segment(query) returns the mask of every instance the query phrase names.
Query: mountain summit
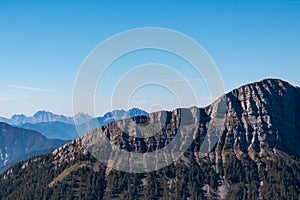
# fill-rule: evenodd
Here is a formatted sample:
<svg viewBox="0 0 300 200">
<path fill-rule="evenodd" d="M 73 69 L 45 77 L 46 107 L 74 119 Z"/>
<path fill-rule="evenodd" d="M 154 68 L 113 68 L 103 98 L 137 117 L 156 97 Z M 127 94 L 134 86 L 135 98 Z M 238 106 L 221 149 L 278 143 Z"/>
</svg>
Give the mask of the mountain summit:
<svg viewBox="0 0 300 200">
<path fill-rule="evenodd" d="M 224 128 L 223 136 L 229 136 L 233 134 L 233 141 L 232 138 L 230 144 L 236 151 L 236 153 L 248 153 L 251 158 L 253 159 L 260 156 L 269 150 L 276 154 L 279 150 L 293 155 L 300 156 L 300 148 L 299 144 L 300 140 L 300 89 L 289 84 L 289 83 L 276 79 L 267 79 L 260 82 L 246 85 L 227 94 L 226 96 L 228 100 L 227 107 L 227 119 Z M 223 137 L 217 147 L 218 148 L 222 148 L 227 138 Z"/>
<path fill-rule="evenodd" d="M 300 89 L 278 79 L 267 79 L 262 81 L 243 86 L 225 95 L 206 108 L 183 108 L 172 111 L 163 111 L 113 122 L 89 132 L 82 137 L 57 149 L 50 154 L 26 161 L 18 164 L 6 171 L 0 179 L 0 197 L 13 198 L 23 195 L 33 198 L 57 198 L 139 199 L 299 199 L 300 169 L 300 114 Z M 115 162 L 112 158 L 116 155 L 114 150 L 101 152 L 103 148 L 98 148 L 101 134 L 106 135 L 110 142 L 119 148 L 131 152 L 143 154 L 156 151 L 165 147 L 176 138 L 176 134 L 185 133 L 184 137 L 191 137 L 192 141 L 187 150 L 173 163 L 163 168 L 158 167 L 156 171 L 140 173 L 128 173 L 115 170 L 125 164 L 129 171 L 134 167 L 139 167 L 136 162 L 140 163 L 141 170 L 150 166 L 161 166 L 161 162 L 168 162 L 164 159 L 157 160 L 135 160 L 131 157 L 119 157 L 120 162 Z M 106 164 L 95 159 L 98 153 L 109 159 Z M 147 138 L 135 137 L 142 133 L 147 133 L 151 130 L 155 134 Z M 177 143 L 179 150 L 186 145 L 182 137 Z M 208 152 L 201 152 L 202 147 L 208 145 Z M 154 129 L 143 128 L 149 124 L 153 124 Z M 166 160 L 170 154 L 165 154 Z"/>
</svg>

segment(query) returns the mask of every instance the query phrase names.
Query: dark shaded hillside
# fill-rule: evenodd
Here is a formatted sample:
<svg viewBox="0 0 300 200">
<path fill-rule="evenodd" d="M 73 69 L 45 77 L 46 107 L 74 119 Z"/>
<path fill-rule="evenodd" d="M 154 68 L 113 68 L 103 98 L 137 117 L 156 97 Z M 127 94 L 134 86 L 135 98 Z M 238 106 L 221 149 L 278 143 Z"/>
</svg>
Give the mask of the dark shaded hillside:
<svg viewBox="0 0 300 200">
<path fill-rule="evenodd" d="M 14 127 L 9 125 L 5 123 L 0 123 L 0 169 L 6 168 L 19 161 L 27 159 L 31 157 L 30 155 L 39 155 L 42 153 L 46 153 L 64 144 L 69 141 L 58 140 L 56 139 L 48 139 L 44 136 L 37 132 L 25 129 Z"/>
<path fill-rule="evenodd" d="M 300 159 L 299 98 L 300 94 L 299 89 L 281 80 L 268 79 L 244 86 L 229 93 L 206 108 L 177 109 L 171 112 L 163 111 L 129 119 L 115 122 L 92 131 L 80 138 L 57 149 L 51 153 L 17 164 L 5 172 L 0 179 L 0 197 L 4 199 L 22 198 L 27 199 L 300 199 Z M 145 173 L 131 173 L 121 172 L 107 167 L 98 161 L 88 151 L 83 144 L 89 144 L 88 149 L 95 153 L 100 133 L 105 133 L 112 143 L 127 151 L 144 153 L 158 150 L 167 145 L 179 131 L 178 127 L 193 131 L 193 142 L 185 153 L 176 161 L 172 164 L 156 171 Z M 162 122 L 156 134 L 149 138 L 145 139 L 128 136 L 137 133 L 139 123 L 150 124 L 153 120 Z M 189 113 L 197 123 L 194 127 L 179 120 L 184 113 Z M 203 156 L 199 151 L 205 142 L 213 146 L 210 152 Z M 224 101 L 226 102 L 226 113 L 217 112 Z M 120 127 L 125 124 L 129 124 L 131 128 L 124 132 Z M 128 157 L 127 162 L 133 165 L 135 161 Z M 168 120 L 162 120 L 159 116 L 168 116 Z M 217 140 L 212 139 L 214 135 L 218 136 Z M 88 141 L 97 141 L 94 143 L 85 143 Z"/>
</svg>

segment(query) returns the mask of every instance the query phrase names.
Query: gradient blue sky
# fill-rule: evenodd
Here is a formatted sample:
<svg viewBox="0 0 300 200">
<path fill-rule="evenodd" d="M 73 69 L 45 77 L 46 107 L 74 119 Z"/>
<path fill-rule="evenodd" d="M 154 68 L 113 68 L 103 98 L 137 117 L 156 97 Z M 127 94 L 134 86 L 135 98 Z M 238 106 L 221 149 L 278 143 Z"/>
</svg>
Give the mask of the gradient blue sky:
<svg viewBox="0 0 300 200">
<path fill-rule="evenodd" d="M 0 88 L 0 115 L 9 117 L 15 113 L 33 114 L 37 110 L 44 109 L 67 115 L 72 115 L 72 95 L 75 78 L 81 64 L 90 51 L 101 42 L 112 35 L 132 28 L 149 27 L 162 27 L 177 30 L 193 38 L 205 48 L 211 56 L 218 67 L 221 74 L 227 91 L 247 83 L 260 80 L 267 77 L 276 77 L 286 80 L 295 85 L 300 85 L 300 55 L 300 1 L 230 1 L 157 1 L 75 1 L 20 1 L 0 0 L 0 67 L 1 71 Z M 152 88 L 145 88 L 141 94 L 147 94 L 154 97 L 159 91 Z M 101 114 L 111 108 L 100 104 L 96 114 Z M 151 59 L 155 57 L 159 59 L 159 55 L 154 53 Z M 161 103 L 161 99 L 157 98 L 153 102 Z M 118 69 L 112 70 L 111 74 L 118 73 Z M 130 60 L 134 63 L 138 55 Z M 144 58 L 139 61 L 150 61 Z M 96 91 L 101 95 L 103 91 Z M 175 61 L 168 64 L 176 64 Z M 144 109 L 150 108 L 144 105 Z M 142 96 L 141 101 L 145 101 Z"/>
</svg>

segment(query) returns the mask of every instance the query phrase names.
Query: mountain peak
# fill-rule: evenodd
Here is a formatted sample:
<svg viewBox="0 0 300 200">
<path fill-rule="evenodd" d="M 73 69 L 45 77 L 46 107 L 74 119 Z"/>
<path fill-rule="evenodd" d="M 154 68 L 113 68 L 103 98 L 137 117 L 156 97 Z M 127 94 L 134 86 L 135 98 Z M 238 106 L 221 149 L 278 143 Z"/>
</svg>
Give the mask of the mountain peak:
<svg viewBox="0 0 300 200">
<path fill-rule="evenodd" d="M 256 87 L 264 88 L 269 91 L 272 90 L 286 90 L 288 88 L 296 88 L 296 87 L 285 81 L 280 79 L 272 78 L 268 78 L 260 81 L 247 84 L 240 87 L 232 91 L 233 92 L 237 90 L 240 90 L 244 88 L 251 87 Z"/>
<path fill-rule="evenodd" d="M 226 95 L 227 99 L 227 117 L 226 132 L 233 132 L 236 140 L 231 143 L 232 147 L 238 146 L 241 151 L 250 154 L 254 160 L 263 152 L 266 150 L 270 150 L 277 149 L 293 155 L 300 155 L 300 149 L 297 143 L 300 142 L 300 108 L 299 104 L 300 100 L 300 90 L 289 83 L 279 79 L 264 79 L 264 80 L 246 85 L 234 90 Z M 234 128 L 232 126 L 232 120 L 234 120 L 236 124 Z"/>
<path fill-rule="evenodd" d="M 11 119 L 14 120 L 19 119 L 23 119 L 27 117 L 23 114 L 16 114 L 12 116 Z"/>
<path fill-rule="evenodd" d="M 53 117 L 54 114 L 52 112 L 44 110 L 40 110 L 42 111 L 38 111 L 32 116 L 34 117 L 38 117 L 44 115 L 52 115 Z"/>
<path fill-rule="evenodd" d="M 129 112 L 131 117 L 137 116 L 138 115 L 145 115 L 149 114 L 145 111 L 138 108 L 132 108 L 127 112 Z"/>
</svg>

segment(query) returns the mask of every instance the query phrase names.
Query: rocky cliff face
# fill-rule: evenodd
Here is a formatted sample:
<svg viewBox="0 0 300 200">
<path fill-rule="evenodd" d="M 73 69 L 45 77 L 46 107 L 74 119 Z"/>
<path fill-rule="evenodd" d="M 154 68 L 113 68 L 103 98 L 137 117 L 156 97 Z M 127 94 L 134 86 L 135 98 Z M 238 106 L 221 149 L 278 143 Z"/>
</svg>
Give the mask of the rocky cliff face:
<svg viewBox="0 0 300 200">
<path fill-rule="evenodd" d="M 293 86 L 286 82 L 279 80 L 269 79 L 271 80 L 264 80 L 260 82 L 247 85 L 233 91 L 226 95 L 227 99 L 227 111 L 223 134 L 218 143 L 215 150 L 223 150 L 226 142 L 234 149 L 236 154 L 247 154 L 254 160 L 266 152 L 268 154 L 278 154 L 278 151 L 282 151 L 290 154 L 300 156 L 300 146 L 298 144 L 300 140 L 300 131 L 299 126 L 300 118 L 299 108 L 300 110 L 299 88 Z"/>
<path fill-rule="evenodd" d="M 65 173 L 71 171 L 76 174 L 79 169 L 85 170 L 91 169 L 96 173 L 102 173 L 102 180 L 105 184 L 101 186 L 101 198 L 138 198 L 143 199 L 141 195 L 148 199 L 154 198 L 158 199 L 170 197 L 184 199 L 192 199 L 207 198 L 220 199 L 227 198 L 246 199 L 293 198 L 297 197 L 300 191 L 297 185 L 300 181 L 300 158 L 300 113 L 300 89 L 280 80 L 268 79 L 259 82 L 243 86 L 225 95 L 206 108 L 200 108 L 178 109 L 171 112 L 163 111 L 119 121 L 114 122 L 89 132 L 81 138 L 69 143 L 43 158 L 28 161 L 22 164 L 21 170 L 16 167 L 6 172 L 1 179 L 1 184 L 7 185 L 10 180 L 14 180 L 14 173 L 25 173 L 36 166 L 44 165 L 47 173 L 58 174 L 58 176 L 47 179 L 53 192 L 53 185 L 57 185 L 58 190 L 64 183 L 73 192 L 73 185 L 64 181 L 68 179 L 68 175 L 74 178 L 74 174 Z M 162 153 L 160 158 L 157 152 L 154 162 L 145 162 L 146 157 L 135 157 L 131 155 L 115 157 L 119 153 L 117 147 L 128 152 L 144 154 L 157 151 L 169 145 L 175 140 L 175 144 L 169 150 Z M 114 170 L 113 168 L 121 168 L 125 166 L 129 167 L 125 171 L 139 170 L 144 173 L 139 176 Z M 163 167 L 162 163 L 167 163 L 169 158 L 177 161 L 167 167 Z M 106 160 L 105 165 L 94 159 L 99 155 Z M 107 143 L 103 142 L 103 136 L 107 137 L 114 147 Z M 23 185 L 32 180 L 28 177 L 18 185 Z M 154 166 L 158 170 L 154 172 L 146 171 Z M 99 144 L 108 145 L 106 149 L 99 148 Z M 85 179 L 90 180 L 92 175 L 86 175 Z M 177 153 L 181 154 L 178 158 L 173 156 Z M 125 181 L 121 177 L 128 177 Z M 135 159 L 143 158 L 143 161 Z M 57 195 L 63 195 L 58 191 Z M 139 163 L 138 167 L 133 164 Z M 48 191 L 47 187 L 42 190 Z M 88 187 L 95 189 L 92 185 Z M 134 192 L 129 192 L 135 188 Z"/>
<path fill-rule="evenodd" d="M 210 156 L 217 162 L 222 161 L 223 153 L 228 148 L 232 149 L 238 158 L 247 155 L 254 161 L 263 156 L 273 156 L 287 154 L 300 156 L 300 128 L 299 130 L 300 117 L 299 108 L 300 110 L 299 88 L 294 87 L 288 83 L 280 80 L 270 79 L 244 86 L 227 94 L 206 108 L 200 108 L 178 109 L 171 112 L 167 111 L 163 111 L 149 114 L 149 115 L 115 122 L 94 130 L 83 137 L 84 144 L 92 152 L 97 151 L 99 145 L 103 140 L 103 136 L 108 136 L 110 140 L 118 147 L 127 151 L 142 153 L 156 151 L 167 146 L 182 129 L 187 132 L 194 140 L 198 139 L 196 147 L 197 151 L 202 149 L 202 153 L 207 153 L 211 151 Z M 187 138 L 179 138 L 178 149 L 183 149 Z M 140 138 L 147 136 L 146 134 L 152 135 L 146 139 Z M 115 154 L 116 150 L 111 150 L 110 154 Z M 133 158 L 128 156 L 129 162 Z M 207 145 L 204 150 L 202 146 Z"/>
</svg>

